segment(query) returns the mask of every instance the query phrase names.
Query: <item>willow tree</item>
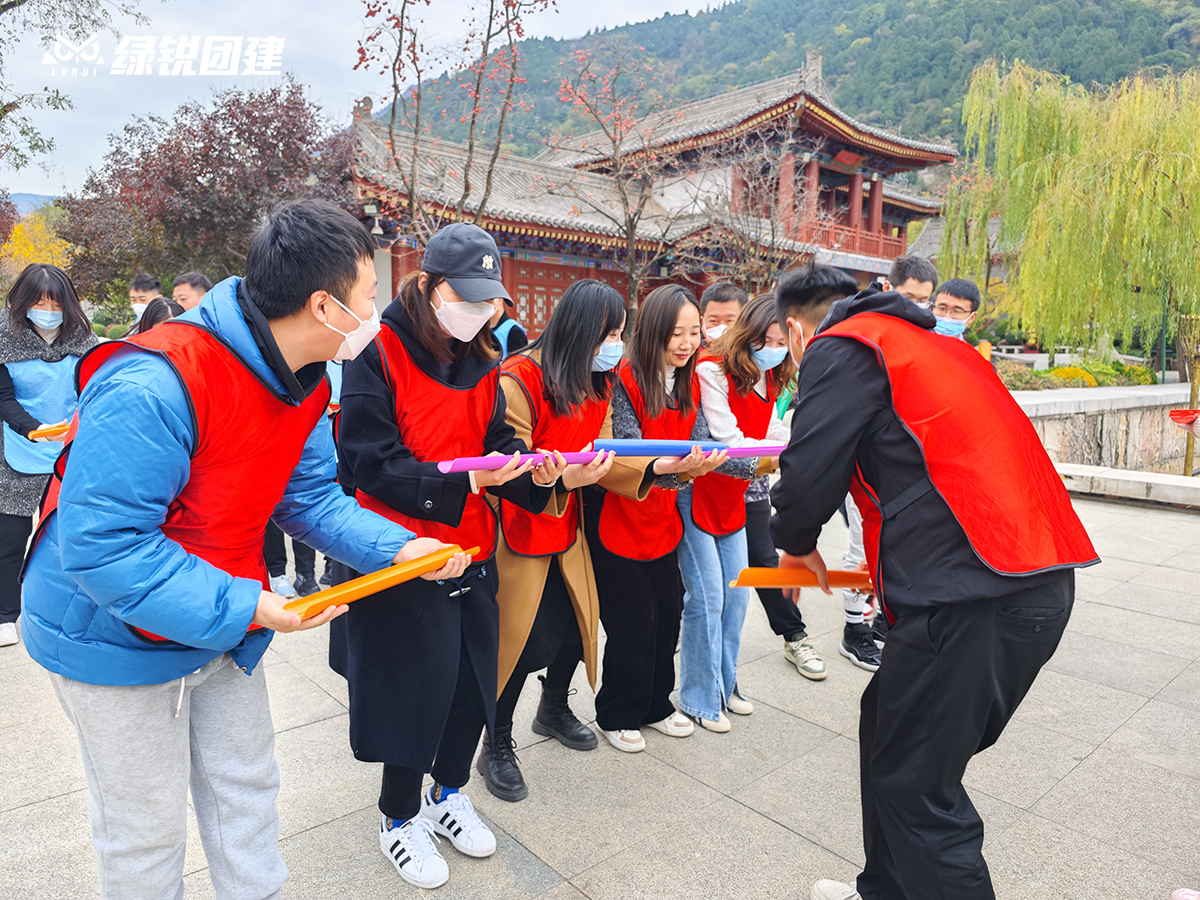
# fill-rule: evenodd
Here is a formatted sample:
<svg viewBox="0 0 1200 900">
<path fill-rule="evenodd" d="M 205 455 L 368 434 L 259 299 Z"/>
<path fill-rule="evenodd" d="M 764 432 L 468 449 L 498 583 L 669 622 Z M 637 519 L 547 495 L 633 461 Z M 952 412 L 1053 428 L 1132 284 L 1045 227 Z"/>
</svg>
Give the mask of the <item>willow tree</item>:
<svg viewBox="0 0 1200 900">
<path fill-rule="evenodd" d="M 1145 347 L 1176 333 L 1182 317 L 1200 310 L 1200 74 L 1141 73 L 1111 86 L 1086 89 L 1059 75 L 1037 71 L 1019 63 L 1003 68 L 992 60 L 973 72 L 964 101 L 965 169 L 948 194 L 942 259 L 957 273 L 977 276 L 985 272 L 997 247 L 1016 248 L 1007 288 L 1017 302 L 1023 324 L 1044 346 L 1062 342 L 1092 346 L 1104 335 L 1133 337 L 1138 329 Z M 999 235 L 989 243 L 987 223 L 999 216 Z"/>
</svg>

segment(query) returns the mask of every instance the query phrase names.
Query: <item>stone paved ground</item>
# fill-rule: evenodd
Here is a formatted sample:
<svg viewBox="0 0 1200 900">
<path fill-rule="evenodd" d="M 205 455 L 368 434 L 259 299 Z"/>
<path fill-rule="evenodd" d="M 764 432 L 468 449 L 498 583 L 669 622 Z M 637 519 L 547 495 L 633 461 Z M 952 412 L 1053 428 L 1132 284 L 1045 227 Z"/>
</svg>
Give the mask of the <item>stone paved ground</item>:
<svg viewBox="0 0 1200 900">
<path fill-rule="evenodd" d="M 498 834 L 498 854 L 480 862 L 446 849 L 452 879 L 437 895 L 441 900 L 523 898 L 807 898 L 813 879 L 852 879 L 862 861 L 857 790 L 856 701 L 869 676 L 837 656 L 841 599 L 806 592 L 803 608 L 831 671 L 825 683 L 806 682 L 787 663 L 756 602 L 744 632 L 740 681 L 757 710 L 725 736 L 701 732 L 683 741 L 648 732 L 646 753 L 625 756 L 603 744 L 590 754 L 570 751 L 528 731 L 537 697 L 532 680 L 517 716 L 520 753 L 531 796 L 519 805 L 499 802 L 474 781 L 471 794 Z M 1000 741 L 971 764 L 965 781 L 987 824 L 986 854 L 1000 897 L 1006 900 L 1165 900 L 1177 886 L 1200 887 L 1200 573 L 1200 514 L 1078 500 L 1079 510 L 1106 562 L 1079 575 L 1077 605 L 1065 639 Z M 282 853 L 292 873 L 284 894 L 292 898 L 404 898 L 419 893 L 402 882 L 376 848 L 378 767 L 354 762 L 347 746 L 346 685 L 326 667 L 324 631 L 278 637 L 266 660 L 283 782 L 280 802 Z M 74 737 L 44 676 L 19 647 L 0 650 L 0 898 L 83 898 L 95 896 L 94 861 L 88 834 L 88 799 Z M 186 897 L 207 898 L 212 892 L 193 827 L 186 867 Z M 839 559 L 846 537 L 839 518 L 827 529 L 821 545 L 827 560 Z M 580 677 L 576 709 L 590 718 L 593 695 Z"/>
</svg>

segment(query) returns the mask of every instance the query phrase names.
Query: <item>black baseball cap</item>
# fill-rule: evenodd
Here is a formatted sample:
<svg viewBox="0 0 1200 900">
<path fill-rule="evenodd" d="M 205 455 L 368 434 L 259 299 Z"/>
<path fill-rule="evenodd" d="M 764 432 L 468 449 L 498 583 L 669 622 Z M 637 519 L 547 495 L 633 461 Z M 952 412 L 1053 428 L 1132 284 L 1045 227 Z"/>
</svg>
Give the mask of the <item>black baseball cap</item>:
<svg viewBox="0 0 1200 900">
<path fill-rule="evenodd" d="M 462 300 L 468 302 L 489 302 L 501 297 L 510 308 L 515 305 L 501 281 L 501 257 L 494 239 L 482 228 L 470 223 L 452 223 L 436 232 L 426 246 L 422 263 L 422 271 L 442 277 Z"/>
</svg>

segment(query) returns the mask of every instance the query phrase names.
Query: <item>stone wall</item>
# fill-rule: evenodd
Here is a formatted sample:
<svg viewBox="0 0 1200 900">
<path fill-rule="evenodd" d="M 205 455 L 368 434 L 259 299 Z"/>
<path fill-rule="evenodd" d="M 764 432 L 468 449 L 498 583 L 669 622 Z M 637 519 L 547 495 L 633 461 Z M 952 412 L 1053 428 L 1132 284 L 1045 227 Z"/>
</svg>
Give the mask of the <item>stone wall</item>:
<svg viewBox="0 0 1200 900">
<path fill-rule="evenodd" d="M 1189 406 L 1189 384 L 1167 384 L 1146 386 L 1086 388 L 1067 388 L 1043 391 L 1013 391 L 1013 397 L 1029 416 L 1046 450 L 1055 462 L 1154 472 L 1181 474 L 1186 433 L 1170 420 L 1167 411 Z"/>
</svg>

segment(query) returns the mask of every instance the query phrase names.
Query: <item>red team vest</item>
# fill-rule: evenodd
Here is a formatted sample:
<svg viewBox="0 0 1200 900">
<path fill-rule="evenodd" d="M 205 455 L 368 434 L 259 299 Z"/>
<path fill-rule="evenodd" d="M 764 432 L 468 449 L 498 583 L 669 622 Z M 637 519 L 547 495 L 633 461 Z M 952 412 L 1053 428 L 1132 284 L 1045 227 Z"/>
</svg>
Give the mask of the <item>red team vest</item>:
<svg viewBox="0 0 1200 900">
<path fill-rule="evenodd" d="M 502 375 L 513 378 L 524 392 L 529 402 L 533 418 L 531 450 L 537 447 L 576 453 L 598 437 L 609 407 L 607 400 L 586 401 L 572 416 L 555 415 L 545 395 L 541 364 L 526 355 L 520 354 L 507 358 L 502 364 Z M 534 514 L 502 499 L 500 506 L 503 532 L 509 547 L 517 554 L 528 556 L 546 556 L 559 554 L 571 547 L 576 540 L 579 512 L 578 500 L 573 491 L 567 498 L 567 509 L 561 517 L 543 514 Z"/>
<path fill-rule="evenodd" d="M 401 441 L 419 462 L 433 462 L 461 457 L 485 456 L 484 439 L 495 412 L 498 396 L 499 367 L 494 368 L 474 386 L 459 388 L 448 386 L 430 376 L 414 361 L 398 335 L 385 322 L 376 337 L 386 378 L 395 399 L 394 413 Z M 495 546 L 496 520 L 482 493 L 468 494 L 460 523 L 453 526 L 405 514 L 360 490 L 356 494 L 361 505 L 421 535 L 466 548 L 481 547 L 477 562 L 490 558 Z"/>
<path fill-rule="evenodd" d="M 676 506 L 676 492 L 653 486 L 646 499 L 639 502 L 610 492 L 605 496 L 598 527 L 601 542 L 611 552 L 622 557 L 645 561 L 657 559 L 670 553 L 676 548 L 683 535 L 683 523 Z M 695 409 L 688 413 L 668 407 L 654 419 L 646 420 L 644 401 L 628 362 L 622 362 L 618 373 L 642 428 L 642 438 L 649 440 L 690 440 L 697 414 Z M 692 397 L 699 398 L 699 385 L 693 370 Z"/>
<path fill-rule="evenodd" d="M 739 478 L 712 472 L 694 481 L 692 518 L 697 527 L 710 534 L 720 536 L 731 534 L 744 527 L 746 521 L 745 494 L 750 482 Z M 727 374 L 729 406 L 743 435 L 749 439 L 760 440 L 766 437 L 773 412 L 776 396 L 768 373 L 767 384 L 768 397 L 764 400 L 754 389 L 745 398 L 737 392 L 733 378 Z M 714 357 L 705 357 L 705 361 L 721 362 Z"/>
<path fill-rule="evenodd" d="M 168 322 L 134 338 L 102 344 L 81 359 L 76 377 L 80 392 L 105 361 L 124 348 L 137 347 L 166 359 L 179 377 L 192 409 L 195 435 L 188 480 L 179 495 L 170 503 L 160 531 L 183 549 L 231 575 L 269 584 L 263 551 L 266 523 L 282 498 L 308 437 L 324 415 L 331 395 L 327 380 L 298 406 L 290 404 L 260 380 L 220 339 L 203 328 L 183 322 Z M 46 495 L 39 532 L 56 509 L 63 466 L 59 466 Z M 141 629 L 135 631 L 155 642 L 166 640 Z"/>
<path fill-rule="evenodd" d="M 879 546 L 885 522 L 928 490 L 935 490 L 946 502 L 982 562 L 1002 575 L 1025 575 L 1054 569 L 1084 566 L 1099 560 L 1061 480 L 1029 420 L 982 356 L 969 343 L 953 340 L 883 313 L 860 313 L 820 333 L 814 340 L 835 336 L 852 338 L 873 349 L 890 383 L 895 414 L 921 446 L 929 481 L 916 484 L 885 507 L 859 470 L 850 490 L 864 517 L 864 546 L 876 587 L 881 590 Z"/>
</svg>

